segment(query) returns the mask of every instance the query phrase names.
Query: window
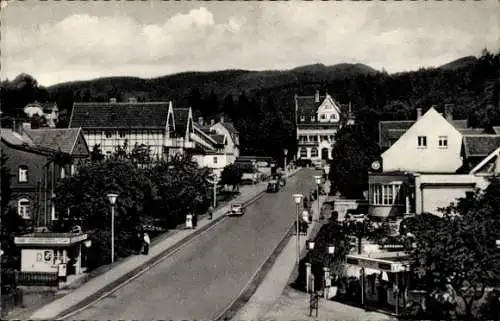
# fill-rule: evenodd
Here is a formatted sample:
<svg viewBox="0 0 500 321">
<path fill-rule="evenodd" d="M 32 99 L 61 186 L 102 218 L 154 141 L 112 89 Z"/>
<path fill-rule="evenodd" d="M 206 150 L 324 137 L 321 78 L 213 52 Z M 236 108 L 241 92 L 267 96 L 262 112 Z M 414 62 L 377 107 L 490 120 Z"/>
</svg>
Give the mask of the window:
<svg viewBox="0 0 500 321">
<path fill-rule="evenodd" d="M 318 149 L 316 148 L 312 148 L 311 151 L 311 155 L 312 159 L 314 157 L 318 157 Z"/>
<path fill-rule="evenodd" d="M 18 215 L 25 219 L 30 219 L 31 217 L 30 205 L 30 201 L 26 198 L 22 198 L 18 200 Z"/>
<path fill-rule="evenodd" d="M 309 136 L 309 141 L 312 142 L 317 142 L 318 140 L 318 136 L 314 135 L 315 136 Z"/>
<path fill-rule="evenodd" d="M 64 250 L 56 250 L 58 249 L 54 250 L 54 255 L 53 260 L 54 264 L 65 263 L 64 260 Z"/>
<path fill-rule="evenodd" d="M 328 141 L 328 136 L 321 136 L 321 140 L 324 141 Z"/>
<path fill-rule="evenodd" d="M 335 141 L 334 140 L 334 135 L 330 135 L 329 137 L 331 142 Z"/>
<path fill-rule="evenodd" d="M 124 131 L 120 131 L 119 134 L 120 138 L 125 138 L 126 136 L 126 132 Z"/>
<path fill-rule="evenodd" d="M 300 121 L 303 122 L 305 121 L 305 118 L 302 114 L 300 117 Z"/>
<path fill-rule="evenodd" d="M 306 148 L 301 148 L 300 151 L 300 157 L 302 158 L 306 158 L 308 157 L 308 153 Z"/>
<path fill-rule="evenodd" d="M 61 167 L 60 170 L 60 178 L 63 179 L 65 178 L 66 172 L 65 168 L 63 167 Z"/>
<path fill-rule="evenodd" d="M 405 190 L 401 189 L 402 184 L 369 184 L 369 201 L 370 205 L 404 205 L 406 196 L 404 195 L 404 191 Z"/>
<path fill-rule="evenodd" d="M 73 164 L 71 164 L 70 171 L 70 175 L 72 176 L 76 175 L 76 166 Z"/>
<path fill-rule="evenodd" d="M 20 166 L 19 165 L 18 174 L 18 181 L 21 182 L 28 182 L 28 167 L 24 165 Z"/>
<path fill-rule="evenodd" d="M 311 122 L 314 122 L 315 120 L 315 116 L 311 116 Z"/>
<path fill-rule="evenodd" d="M 330 117 L 331 120 L 335 120 L 336 119 L 336 115 L 335 114 L 331 114 Z"/>
<path fill-rule="evenodd" d="M 299 138 L 299 142 L 307 142 L 307 136 L 303 135 L 300 135 Z"/>
<path fill-rule="evenodd" d="M 418 147 L 425 147 L 423 148 L 427 147 L 427 137 L 425 136 L 418 136 Z"/>
<path fill-rule="evenodd" d="M 448 141 L 447 136 L 439 136 L 438 139 L 438 147 L 443 148 L 447 148 L 448 146 Z"/>
<path fill-rule="evenodd" d="M 218 163 L 218 159 L 217 156 L 214 156 L 213 159 L 213 163 L 216 164 Z"/>
<path fill-rule="evenodd" d="M 321 118 L 322 120 L 326 119 L 326 115 L 325 114 L 321 114 Z"/>
<path fill-rule="evenodd" d="M 112 138 L 113 133 L 111 132 L 113 131 L 106 131 L 105 134 L 106 138 Z"/>
</svg>

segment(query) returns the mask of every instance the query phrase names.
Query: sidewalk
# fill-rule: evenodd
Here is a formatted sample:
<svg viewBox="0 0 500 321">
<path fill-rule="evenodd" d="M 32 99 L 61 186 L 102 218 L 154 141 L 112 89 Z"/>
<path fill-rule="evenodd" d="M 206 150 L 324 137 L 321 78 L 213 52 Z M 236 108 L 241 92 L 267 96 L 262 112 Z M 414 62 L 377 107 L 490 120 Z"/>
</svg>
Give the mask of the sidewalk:
<svg viewBox="0 0 500 321">
<path fill-rule="evenodd" d="M 293 235 L 287 245 L 278 257 L 275 263 L 248 302 L 236 315 L 232 320 L 259 320 L 272 305 L 278 301 L 283 291 L 288 285 L 290 276 L 296 267 L 296 240 L 297 236 Z M 300 253 L 303 253 L 306 244 L 306 240 L 315 235 L 323 223 L 318 221 L 319 217 L 319 213 L 317 213 L 317 206 L 312 205 L 313 222 L 308 231 L 307 236 L 301 235 L 299 241 Z M 327 196 L 319 196 L 320 204 L 324 203 Z M 292 320 L 297 318 L 287 318 L 285 319 Z"/>
<path fill-rule="evenodd" d="M 178 230 L 164 238 L 160 237 L 158 241 L 152 243 L 149 255 L 133 255 L 115 263 L 109 270 L 102 274 L 97 276 L 70 293 L 44 306 L 33 313 L 28 319 L 55 319 L 83 307 L 97 299 L 105 295 L 150 267 L 170 252 L 174 252 L 196 235 L 208 229 L 222 219 L 230 208 L 230 203 L 217 209 L 213 212 L 213 220 L 210 220 L 206 217 L 199 220 L 197 229 L 182 229 Z M 262 183 L 254 185 L 245 185 L 240 188 L 240 195 L 231 202 L 247 203 L 254 200 L 265 192 L 268 183 Z M 294 170 L 287 174 L 287 176 L 293 176 L 298 170 Z"/>
<path fill-rule="evenodd" d="M 289 286 L 290 278 L 296 268 L 296 236 L 292 236 L 288 244 L 280 254 L 275 263 L 246 305 L 237 313 L 233 320 L 271 320 L 275 321 L 280 320 L 350 320 L 355 321 L 360 320 L 396 320 L 382 313 L 372 312 L 368 312 L 362 309 L 321 298 L 319 304 L 319 308 L 318 317 L 309 317 L 309 296 L 307 293 L 295 290 Z M 305 240 L 317 233 L 322 225 L 315 221 L 307 236 L 300 237 L 300 250 L 302 254 L 306 244 Z M 320 203 L 325 202 L 326 196 L 320 196 Z M 317 211 L 316 206 L 313 206 L 313 213 Z M 317 218 L 317 212 L 314 217 Z"/>
</svg>

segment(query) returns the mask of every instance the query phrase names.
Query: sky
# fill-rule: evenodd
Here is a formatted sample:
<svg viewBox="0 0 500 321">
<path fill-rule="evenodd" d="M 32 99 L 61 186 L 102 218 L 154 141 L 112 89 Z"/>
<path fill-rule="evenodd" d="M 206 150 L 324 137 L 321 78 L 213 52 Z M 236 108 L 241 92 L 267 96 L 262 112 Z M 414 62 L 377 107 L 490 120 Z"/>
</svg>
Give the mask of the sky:
<svg viewBox="0 0 500 321">
<path fill-rule="evenodd" d="M 374 2 L 356 1 L 304 2 L 300 1 L 272 2 L 239 1 L 233 2 L 183 1 L 178 2 L 150 1 L 20 1 L 2 2 L 1 19 L 1 61 L 0 79 L 11 79 L 21 73 L 27 73 L 35 77 L 41 85 L 47 86 L 66 81 L 84 80 L 110 76 L 132 76 L 151 78 L 186 71 L 204 71 L 228 69 L 267 70 L 282 70 L 310 64 L 362 63 L 391 73 L 441 65 L 458 58 L 471 55 L 478 56 L 484 48 L 494 52 L 500 51 L 500 0 L 471 1 L 404 1 Z"/>
</svg>

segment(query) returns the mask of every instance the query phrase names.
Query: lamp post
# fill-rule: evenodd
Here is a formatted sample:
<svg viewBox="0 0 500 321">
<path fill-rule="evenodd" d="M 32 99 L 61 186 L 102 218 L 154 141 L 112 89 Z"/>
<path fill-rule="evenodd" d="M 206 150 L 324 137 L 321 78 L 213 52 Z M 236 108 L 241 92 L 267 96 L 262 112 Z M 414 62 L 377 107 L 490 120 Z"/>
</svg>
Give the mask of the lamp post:
<svg viewBox="0 0 500 321">
<path fill-rule="evenodd" d="M 299 207 L 302 201 L 303 195 L 301 194 L 294 194 L 293 196 L 295 204 L 296 204 L 296 223 L 295 221 L 296 227 L 296 237 L 297 257 L 297 264 L 299 263 L 300 259 L 300 248 L 299 237 L 300 239 L 299 230 Z"/>
<path fill-rule="evenodd" d="M 214 210 L 215 210 L 217 203 L 217 198 L 216 200 L 217 194 L 217 185 L 219 181 L 219 177 L 218 177 L 217 173 L 213 173 L 205 180 L 211 184 L 213 184 L 213 206 Z"/>
<path fill-rule="evenodd" d="M 317 185 L 317 200 L 318 212 L 319 218 L 320 220 L 324 218 L 320 210 L 320 197 L 319 188 L 321 183 L 321 179 L 322 179 L 321 175 L 315 175 L 314 178 Z"/>
<path fill-rule="evenodd" d="M 111 263 L 115 262 L 114 261 L 114 210 L 116 202 L 116 200 L 118 196 L 118 194 L 114 193 L 108 193 L 107 196 L 111 205 Z"/>
<path fill-rule="evenodd" d="M 311 261 L 306 263 L 306 290 L 309 294 L 309 292 L 314 292 L 314 276 L 312 272 L 312 258 Z M 314 250 L 315 243 L 314 240 L 309 240 L 305 243 L 307 243 L 308 250 L 310 251 Z M 308 290 L 312 289 L 311 290 L 311 291 Z"/>
<path fill-rule="evenodd" d="M 285 148 L 283 151 L 284 153 L 284 169 L 286 172 L 287 166 L 287 157 L 288 149 Z"/>
<path fill-rule="evenodd" d="M 85 254 L 85 267 L 88 268 L 88 253 L 90 246 L 91 248 L 92 242 L 90 239 L 88 239 L 83 242 L 86 249 Z"/>
</svg>

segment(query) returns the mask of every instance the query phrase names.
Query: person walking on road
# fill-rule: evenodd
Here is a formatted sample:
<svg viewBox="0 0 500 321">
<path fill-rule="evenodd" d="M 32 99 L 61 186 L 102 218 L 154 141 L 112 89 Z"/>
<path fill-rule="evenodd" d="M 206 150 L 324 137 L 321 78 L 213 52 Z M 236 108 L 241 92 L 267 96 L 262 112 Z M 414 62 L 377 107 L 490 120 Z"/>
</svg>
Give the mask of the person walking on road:
<svg viewBox="0 0 500 321">
<path fill-rule="evenodd" d="M 213 206 L 210 206 L 208 210 L 209 221 L 210 220 L 214 219 L 213 218 L 213 214 L 214 210 Z"/>
<path fill-rule="evenodd" d="M 144 233 L 143 237 L 144 243 L 144 250 L 143 254 L 148 255 L 149 253 L 150 239 L 148 233 Z"/>
</svg>

